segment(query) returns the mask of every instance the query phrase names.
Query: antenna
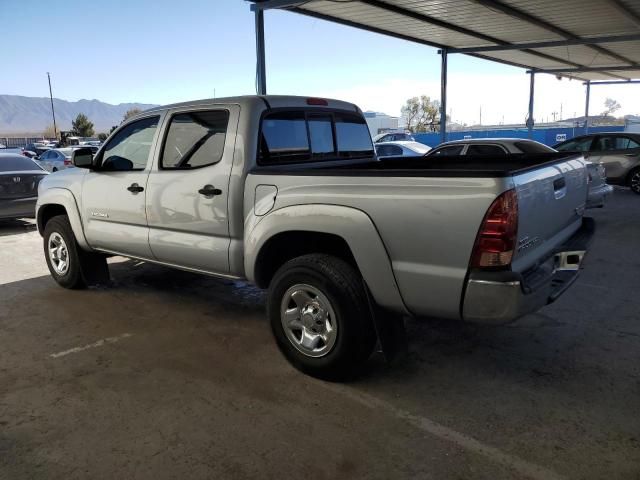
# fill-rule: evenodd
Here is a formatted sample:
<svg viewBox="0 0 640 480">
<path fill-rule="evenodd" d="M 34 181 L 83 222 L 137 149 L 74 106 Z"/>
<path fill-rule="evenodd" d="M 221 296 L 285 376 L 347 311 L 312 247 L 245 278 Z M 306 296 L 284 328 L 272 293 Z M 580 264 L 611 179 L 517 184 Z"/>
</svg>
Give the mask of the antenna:
<svg viewBox="0 0 640 480">
<path fill-rule="evenodd" d="M 55 117 L 55 113 L 52 94 L 52 90 L 50 76 L 50 72 L 47 72 L 48 81 L 50 93 L 50 97 L 52 113 L 53 118 L 54 130 L 54 135 L 57 141 L 58 136 L 57 133 L 57 129 Z"/>
</svg>

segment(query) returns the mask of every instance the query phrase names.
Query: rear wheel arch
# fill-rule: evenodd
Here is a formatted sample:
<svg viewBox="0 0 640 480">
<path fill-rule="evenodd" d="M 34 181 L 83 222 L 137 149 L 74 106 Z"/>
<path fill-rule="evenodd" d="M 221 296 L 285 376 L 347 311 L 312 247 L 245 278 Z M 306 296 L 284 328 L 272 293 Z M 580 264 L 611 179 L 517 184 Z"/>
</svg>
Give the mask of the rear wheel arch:
<svg viewBox="0 0 640 480">
<path fill-rule="evenodd" d="M 357 263 L 349 245 L 345 239 L 338 235 L 331 233 L 297 230 L 278 233 L 267 240 L 262 247 L 257 255 L 254 269 L 255 283 L 261 288 L 268 288 L 270 283 L 278 269 L 287 262 L 298 257 L 309 254 L 328 254 L 341 259 L 359 271 Z"/>
</svg>

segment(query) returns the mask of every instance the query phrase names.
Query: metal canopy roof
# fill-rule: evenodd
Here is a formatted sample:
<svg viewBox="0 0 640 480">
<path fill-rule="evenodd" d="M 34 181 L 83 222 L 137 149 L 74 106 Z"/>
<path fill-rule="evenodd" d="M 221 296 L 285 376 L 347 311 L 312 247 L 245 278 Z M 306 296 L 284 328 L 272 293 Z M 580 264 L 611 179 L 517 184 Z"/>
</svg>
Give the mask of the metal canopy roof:
<svg viewBox="0 0 640 480">
<path fill-rule="evenodd" d="M 303 1 L 281 0 L 255 0 L 253 8 L 260 10 L 278 8 L 443 49 L 448 53 L 463 53 L 543 73 L 550 73 L 585 80 L 628 80 L 640 77 L 640 0 L 309 0 Z"/>
</svg>

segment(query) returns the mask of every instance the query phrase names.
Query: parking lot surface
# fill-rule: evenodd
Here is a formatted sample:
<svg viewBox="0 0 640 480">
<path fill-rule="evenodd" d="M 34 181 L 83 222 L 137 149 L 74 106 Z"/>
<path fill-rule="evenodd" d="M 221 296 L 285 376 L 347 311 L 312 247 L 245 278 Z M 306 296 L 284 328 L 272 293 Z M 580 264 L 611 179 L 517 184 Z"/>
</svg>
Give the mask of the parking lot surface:
<svg viewBox="0 0 640 480">
<path fill-rule="evenodd" d="M 485 327 L 434 320 L 409 320 L 410 355 L 406 361 L 389 366 L 376 354 L 363 378 L 348 384 L 332 384 L 306 377 L 289 366 L 277 350 L 265 319 L 262 293 L 245 284 L 209 278 L 120 258 L 111 259 L 112 286 L 81 291 L 63 290 L 49 277 L 41 250 L 41 239 L 30 220 L 0 223 L 0 479 L 112 478 L 262 478 L 499 479 L 513 478 L 640 479 L 640 197 L 619 188 L 605 209 L 589 212 L 598 222 L 597 238 L 580 279 L 558 302 L 509 326 Z"/>
</svg>

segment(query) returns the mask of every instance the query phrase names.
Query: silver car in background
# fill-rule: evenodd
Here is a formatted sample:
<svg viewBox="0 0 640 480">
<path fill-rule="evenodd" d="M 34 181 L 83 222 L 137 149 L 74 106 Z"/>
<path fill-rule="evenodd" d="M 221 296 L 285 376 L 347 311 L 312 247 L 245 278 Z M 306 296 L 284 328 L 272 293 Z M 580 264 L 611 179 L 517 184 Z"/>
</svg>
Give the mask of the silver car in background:
<svg viewBox="0 0 640 480">
<path fill-rule="evenodd" d="M 584 135 L 561 143 L 554 147 L 557 151 L 569 152 L 574 151 L 582 153 L 586 159 L 594 163 L 600 163 L 605 167 L 607 182 L 616 185 L 629 186 L 633 192 L 640 195 L 640 134 L 620 132 L 622 133 L 608 133 Z"/>
<path fill-rule="evenodd" d="M 70 147 L 65 148 L 51 149 L 38 156 L 37 159 L 46 170 L 50 172 L 54 172 L 68 168 L 73 167 L 72 160 L 72 153 L 74 149 Z"/>
<path fill-rule="evenodd" d="M 484 139 L 467 139 L 442 143 L 427 154 L 427 157 L 467 155 L 489 155 L 495 157 L 508 154 L 521 154 L 550 153 L 558 151 L 539 142 L 527 139 L 513 138 L 486 138 Z M 589 178 L 589 187 L 586 208 L 603 208 L 606 201 L 613 191 L 613 187 L 607 184 L 607 179 L 605 173 L 605 168 L 595 157 L 590 157 L 587 163 Z M 640 186 L 640 177 L 638 181 Z"/>
<path fill-rule="evenodd" d="M 375 146 L 376 153 L 378 158 L 397 157 L 418 157 L 423 156 L 431 150 L 430 146 L 414 141 L 387 141 L 389 142 L 376 143 Z"/>
</svg>

